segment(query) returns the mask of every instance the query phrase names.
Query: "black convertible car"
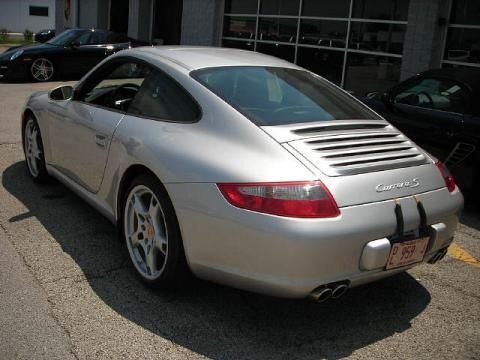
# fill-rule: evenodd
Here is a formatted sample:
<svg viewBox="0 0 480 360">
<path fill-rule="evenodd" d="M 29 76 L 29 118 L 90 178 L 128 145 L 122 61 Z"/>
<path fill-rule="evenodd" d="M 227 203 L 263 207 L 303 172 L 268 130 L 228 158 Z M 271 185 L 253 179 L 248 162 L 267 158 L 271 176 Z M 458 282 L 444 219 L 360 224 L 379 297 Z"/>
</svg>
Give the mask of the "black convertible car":
<svg viewBox="0 0 480 360">
<path fill-rule="evenodd" d="M 372 92 L 360 99 L 383 116 L 394 125 L 427 151 L 442 161 L 451 171 L 460 187 L 466 195 L 466 205 L 479 206 L 480 202 L 480 69 L 472 68 L 446 68 L 427 71 L 408 79 L 383 93 Z"/>
<path fill-rule="evenodd" d="M 130 38 L 125 35 L 97 29 L 74 28 L 65 31 L 43 44 L 38 44 L 12 47 L 0 55 L 0 78 L 8 80 L 18 79 L 23 80 L 46 81 L 56 78 L 79 78 L 106 57 L 120 50 L 135 46 L 146 45 L 148 44 Z"/>
</svg>

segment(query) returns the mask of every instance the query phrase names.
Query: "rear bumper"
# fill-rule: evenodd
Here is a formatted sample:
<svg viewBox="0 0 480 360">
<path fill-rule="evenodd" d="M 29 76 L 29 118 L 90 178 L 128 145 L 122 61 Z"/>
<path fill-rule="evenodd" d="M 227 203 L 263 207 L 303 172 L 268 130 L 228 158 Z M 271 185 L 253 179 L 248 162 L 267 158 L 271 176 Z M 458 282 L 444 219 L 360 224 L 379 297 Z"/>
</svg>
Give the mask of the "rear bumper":
<svg viewBox="0 0 480 360">
<path fill-rule="evenodd" d="M 382 261 L 377 259 L 377 266 L 367 268 L 361 263 L 366 245 L 374 240 L 387 238 L 396 232 L 397 222 L 394 211 L 395 202 L 391 200 L 342 208 L 340 217 L 332 219 L 293 219 L 261 214 L 235 208 L 226 202 L 214 184 L 167 184 L 166 186 L 175 206 L 180 225 L 188 262 L 193 272 L 201 278 L 256 292 L 283 297 L 299 298 L 305 297 L 318 286 L 332 282 L 348 280 L 353 287 L 404 271 L 409 267 L 385 271 L 386 258 Z M 426 211 L 428 225 L 439 225 L 441 229 L 431 239 L 429 249 L 424 261 L 428 260 L 452 241 L 454 233 L 463 204 L 463 197 L 458 189 L 450 194 L 445 188 L 417 195 L 417 199 L 422 202 Z M 402 206 L 406 231 L 417 229 L 421 223 L 415 200 L 412 196 L 397 199 Z"/>
</svg>

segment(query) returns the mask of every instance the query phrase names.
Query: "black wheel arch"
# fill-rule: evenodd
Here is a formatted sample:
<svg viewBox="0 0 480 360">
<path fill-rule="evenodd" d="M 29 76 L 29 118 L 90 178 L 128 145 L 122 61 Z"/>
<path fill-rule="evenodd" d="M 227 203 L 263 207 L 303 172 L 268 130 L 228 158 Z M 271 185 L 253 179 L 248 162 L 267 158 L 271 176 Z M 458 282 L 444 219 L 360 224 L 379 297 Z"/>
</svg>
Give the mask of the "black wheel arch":
<svg viewBox="0 0 480 360">
<path fill-rule="evenodd" d="M 21 122 L 21 132 L 22 144 L 22 148 L 25 146 L 24 141 L 25 141 L 24 136 L 25 138 L 25 127 L 26 123 L 29 118 L 33 118 L 38 124 L 38 122 L 37 118 L 34 113 L 30 108 L 26 108 L 23 113 L 22 115 Z"/>
<path fill-rule="evenodd" d="M 116 203 L 115 209 L 116 209 L 116 221 L 117 227 L 121 222 L 123 200 L 130 184 L 134 178 L 144 174 L 149 175 L 157 179 L 164 188 L 163 183 L 159 177 L 152 171 L 146 166 L 141 164 L 133 164 L 128 167 L 123 174 L 121 179 L 119 183 L 115 199 Z M 164 187 L 166 193 L 168 193 Z"/>
<path fill-rule="evenodd" d="M 154 172 L 144 165 L 135 164 L 128 167 L 124 173 L 119 183 L 116 199 L 116 216 L 117 238 L 122 244 L 125 240 L 123 236 L 123 211 L 124 201 L 128 191 L 133 181 L 139 177 L 145 176 L 150 177 L 155 180 L 157 184 L 161 186 L 166 198 L 166 200 L 170 202 L 169 206 L 173 216 L 172 220 L 174 221 L 179 238 L 179 250 L 180 257 L 178 258 L 180 271 L 177 275 L 179 279 L 185 280 L 190 278 L 191 272 L 185 251 L 182 232 L 181 228 L 175 207 L 169 194 L 162 181 Z"/>
</svg>

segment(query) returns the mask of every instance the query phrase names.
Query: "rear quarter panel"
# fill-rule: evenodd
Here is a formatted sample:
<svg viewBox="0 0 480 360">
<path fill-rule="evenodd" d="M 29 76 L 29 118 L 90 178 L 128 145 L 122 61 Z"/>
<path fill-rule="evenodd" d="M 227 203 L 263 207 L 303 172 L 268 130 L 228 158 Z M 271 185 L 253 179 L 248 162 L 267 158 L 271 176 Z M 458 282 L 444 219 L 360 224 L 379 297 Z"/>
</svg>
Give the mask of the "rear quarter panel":
<svg viewBox="0 0 480 360">
<path fill-rule="evenodd" d="M 125 116 L 117 128 L 111 144 L 109 159 L 106 167 L 104 181 L 99 195 L 116 209 L 117 194 L 120 182 L 126 170 L 133 165 L 142 165 L 150 169 L 164 184 L 177 183 L 259 182 L 314 180 L 316 176 L 277 142 L 252 123 L 182 71 L 169 68 L 164 69 L 177 80 L 197 101 L 202 109 L 202 117 L 198 122 L 190 124 L 170 122 L 130 116 Z"/>
</svg>

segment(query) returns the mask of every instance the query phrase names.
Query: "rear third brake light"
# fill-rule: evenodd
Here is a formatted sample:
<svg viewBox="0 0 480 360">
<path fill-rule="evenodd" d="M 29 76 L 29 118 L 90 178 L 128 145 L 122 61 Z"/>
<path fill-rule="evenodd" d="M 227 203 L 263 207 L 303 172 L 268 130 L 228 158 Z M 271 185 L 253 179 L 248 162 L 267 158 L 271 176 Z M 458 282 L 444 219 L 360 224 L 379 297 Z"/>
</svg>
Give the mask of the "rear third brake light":
<svg viewBox="0 0 480 360">
<path fill-rule="evenodd" d="M 320 181 L 315 181 L 311 182 L 266 183 L 222 183 L 217 185 L 223 195 L 229 203 L 237 207 L 254 211 L 280 216 L 302 218 L 328 218 L 337 217 L 340 213 L 336 203 L 329 191 Z"/>
<path fill-rule="evenodd" d="M 453 177 L 448 169 L 441 161 L 437 160 L 435 164 L 439 170 L 445 182 L 445 184 L 450 193 L 454 191 L 456 186 L 455 181 Z"/>
</svg>

